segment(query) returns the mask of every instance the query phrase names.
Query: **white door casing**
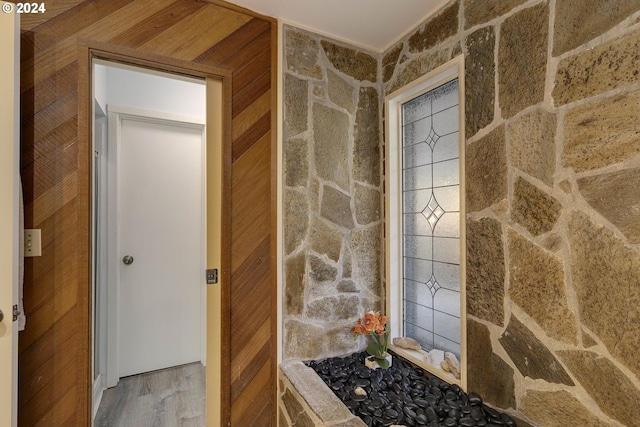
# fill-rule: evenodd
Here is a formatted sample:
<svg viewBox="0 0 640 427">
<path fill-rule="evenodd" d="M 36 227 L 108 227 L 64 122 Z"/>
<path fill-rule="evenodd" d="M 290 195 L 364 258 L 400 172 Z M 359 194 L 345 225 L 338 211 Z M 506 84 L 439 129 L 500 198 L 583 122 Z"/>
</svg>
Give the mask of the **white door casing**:
<svg viewBox="0 0 640 427">
<path fill-rule="evenodd" d="M 119 284 L 115 298 L 118 303 L 117 328 L 117 377 L 108 366 L 107 373 L 109 386 L 120 377 L 196 361 L 203 360 L 204 349 L 202 343 L 204 291 L 204 200 L 203 196 L 204 124 L 193 119 L 120 107 L 109 107 L 110 137 L 116 139 L 118 235 L 117 247 L 112 255 Z M 133 264 L 125 265 L 122 261 L 125 255 L 133 256 Z"/>
<path fill-rule="evenodd" d="M 0 426 L 17 426 L 17 384 L 18 330 L 17 322 L 13 321 L 13 305 L 17 304 L 18 294 L 18 274 L 20 258 L 19 253 L 19 123 L 19 40 L 20 40 L 18 15 L 10 11 L 16 9 L 11 3 L 1 2 L 3 11 L 0 15 L 0 87 L 0 198 L 0 273 L 0 305 L 4 318 L 0 324 Z"/>
</svg>

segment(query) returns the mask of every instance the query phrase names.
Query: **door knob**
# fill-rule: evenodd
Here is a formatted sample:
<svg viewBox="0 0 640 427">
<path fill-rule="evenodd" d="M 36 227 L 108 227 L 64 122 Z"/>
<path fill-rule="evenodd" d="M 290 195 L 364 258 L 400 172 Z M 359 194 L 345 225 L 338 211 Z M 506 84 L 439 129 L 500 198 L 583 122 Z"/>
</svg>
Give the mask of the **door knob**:
<svg viewBox="0 0 640 427">
<path fill-rule="evenodd" d="M 2 322 L 4 318 L 4 315 L 1 309 L 0 312 L 0 322 Z"/>
<path fill-rule="evenodd" d="M 128 255 L 125 255 L 122 260 L 125 265 L 129 265 L 133 263 L 134 259 L 132 256 Z"/>
</svg>

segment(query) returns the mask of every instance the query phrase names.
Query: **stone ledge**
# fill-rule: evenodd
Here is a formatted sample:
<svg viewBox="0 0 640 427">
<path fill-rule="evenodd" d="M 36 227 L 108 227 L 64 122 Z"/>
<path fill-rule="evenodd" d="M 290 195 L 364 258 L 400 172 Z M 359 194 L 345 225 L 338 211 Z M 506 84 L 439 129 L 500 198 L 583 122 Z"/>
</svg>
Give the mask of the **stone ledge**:
<svg viewBox="0 0 640 427">
<path fill-rule="evenodd" d="M 366 427 L 365 423 L 359 418 L 353 415 L 348 409 L 326 385 L 313 369 L 305 365 L 299 360 L 283 362 L 279 367 L 279 376 L 281 388 L 279 392 L 279 400 L 278 404 L 281 410 L 281 415 L 286 412 L 291 420 L 291 427 L 300 426 L 307 423 L 296 423 L 299 414 L 290 414 L 287 410 L 288 405 L 282 400 L 287 391 L 296 399 L 298 404 L 307 415 L 306 419 L 312 422 L 314 427 Z M 286 425 L 281 420 L 281 425 Z"/>
</svg>

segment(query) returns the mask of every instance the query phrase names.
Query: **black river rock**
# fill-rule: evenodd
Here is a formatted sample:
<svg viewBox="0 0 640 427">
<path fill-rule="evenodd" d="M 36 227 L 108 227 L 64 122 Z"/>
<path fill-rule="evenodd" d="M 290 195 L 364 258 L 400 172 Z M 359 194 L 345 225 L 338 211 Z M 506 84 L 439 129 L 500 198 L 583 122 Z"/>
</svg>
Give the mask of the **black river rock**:
<svg viewBox="0 0 640 427">
<path fill-rule="evenodd" d="M 363 352 L 344 357 L 331 358 L 320 361 L 312 361 L 305 363 L 314 370 L 353 414 L 359 417 L 370 427 L 387 427 L 392 425 L 439 427 L 512 427 L 517 425 L 512 418 L 484 404 L 481 396 L 472 392 L 467 394 L 457 385 L 452 385 L 433 376 L 426 376 L 422 370 L 399 358 L 394 355 L 391 368 L 372 370 L 365 366 L 364 361 L 367 354 Z M 366 391 L 366 396 L 355 394 L 356 387 L 360 387 Z"/>
</svg>

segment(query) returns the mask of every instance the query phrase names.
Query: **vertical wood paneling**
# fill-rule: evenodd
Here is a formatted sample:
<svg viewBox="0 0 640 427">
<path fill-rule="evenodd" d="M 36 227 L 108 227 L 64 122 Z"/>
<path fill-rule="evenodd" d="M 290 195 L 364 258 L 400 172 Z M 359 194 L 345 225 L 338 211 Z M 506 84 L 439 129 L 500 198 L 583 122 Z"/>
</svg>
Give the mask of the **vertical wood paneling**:
<svg viewBox="0 0 640 427">
<path fill-rule="evenodd" d="M 228 184 L 223 196 L 230 207 L 223 212 L 224 233 L 230 242 L 222 273 L 228 275 L 229 289 L 223 289 L 224 336 L 226 340 L 223 350 L 223 421 L 234 426 L 267 426 L 275 423 L 275 379 L 272 373 L 275 363 L 275 262 L 273 201 L 275 197 L 274 158 L 275 78 L 274 74 L 276 22 L 215 0 L 208 2 L 192 0 L 64 0 L 48 6 L 52 13 L 23 18 L 21 64 L 22 121 L 21 166 L 25 195 L 25 227 L 43 229 L 43 256 L 25 260 L 25 306 L 28 327 L 20 334 L 19 379 L 19 426 L 89 426 L 91 389 L 90 358 L 90 249 L 89 139 L 88 58 L 90 46 L 99 46 L 102 52 L 122 52 L 167 69 L 202 75 L 203 66 L 219 70 L 226 76 L 225 129 L 228 158 L 223 161 Z"/>
</svg>

